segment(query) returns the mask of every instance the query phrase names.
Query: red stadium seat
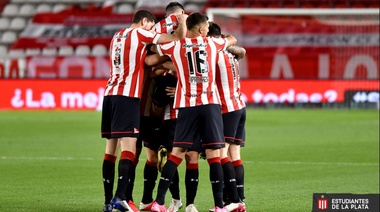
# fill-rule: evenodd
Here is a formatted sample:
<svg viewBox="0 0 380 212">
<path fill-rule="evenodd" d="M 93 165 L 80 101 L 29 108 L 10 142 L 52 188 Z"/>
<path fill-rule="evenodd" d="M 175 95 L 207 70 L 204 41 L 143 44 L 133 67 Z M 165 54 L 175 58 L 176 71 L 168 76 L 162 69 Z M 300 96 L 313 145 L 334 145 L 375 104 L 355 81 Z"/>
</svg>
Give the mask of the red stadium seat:
<svg viewBox="0 0 380 212">
<path fill-rule="evenodd" d="M 286 8 L 298 8 L 299 7 L 299 3 L 296 1 L 287 1 L 283 3 L 283 7 Z"/>
<path fill-rule="evenodd" d="M 228 2 L 220 2 L 217 4 L 219 8 L 229 8 L 233 7 L 233 4 Z"/>
<path fill-rule="evenodd" d="M 318 3 L 316 6 L 319 8 L 332 8 L 332 5 L 329 3 Z"/>
<path fill-rule="evenodd" d="M 282 8 L 282 2 L 280 1 L 273 1 L 275 2 L 271 2 L 267 4 L 267 8 Z"/>
<path fill-rule="evenodd" d="M 234 1 L 233 7 L 238 8 L 248 8 L 250 7 L 250 3 L 246 1 Z"/>
<path fill-rule="evenodd" d="M 364 4 L 360 3 L 352 3 L 350 7 L 353 8 L 366 8 L 368 7 Z"/>
<path fill-rule="evenodd" d="M 262 2 L 253 2 L 255 3 L 251 3 L 251 7 L 254 8 L 265 8 L 266 6 L 266 4 Z"/>
<path fill-rule="evenodd" d="M 205 13 L 206 9 L 209 8 L 214 7 L 213 4 L 207 2 L 207 3 L 204 4 L 202 8 L 202 12 Z"/>
<path fill-rule="evenodd" d="M 367 6 L 370 8 L 379 8 L 380 7 L 380 3 L 378 2 L 375 2 L 371 3 Z"/>
<path fill-rule="evenodd" d="M 9 0 L 2 0 L 0 3 L 0 14 L 1 14 L 5 6 L 8 4 Z"/>
<path fill-rule="evenodd" d="M 316 8 L 316 5 L 310 2 L 306 2 L 304 3 L 300 3 L 300 7 L 303 8 Z"/>
<path fill-rule="evenodd" d="M 347 8 L 351 7 L 347 4 L 345 3 L 339 3 L 341 4 L 336 4 L 335 3 L 334 8 Z"/>
</svg>

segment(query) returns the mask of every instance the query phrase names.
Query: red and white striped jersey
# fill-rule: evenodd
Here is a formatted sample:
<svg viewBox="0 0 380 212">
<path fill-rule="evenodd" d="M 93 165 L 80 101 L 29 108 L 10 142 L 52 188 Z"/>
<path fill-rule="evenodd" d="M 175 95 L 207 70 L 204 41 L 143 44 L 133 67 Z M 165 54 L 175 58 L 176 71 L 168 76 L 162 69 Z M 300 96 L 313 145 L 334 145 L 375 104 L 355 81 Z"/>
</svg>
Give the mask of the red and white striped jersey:
<svg viewBox="0 0 380 212">
<path fill-rule="evenodd" d="M 171 103 L 165 106 L 163 120 L 168 120 L 177 119 L 178 115 L 178 110 L 174 108 L 173 109 L 174 102 L 171 102 Z"/>
<path fill-rule="evenodd" d="M 157 32 L 158 33 L 167 34 L 171 34 L 177 29 L 179 24 L 178 21 L 177 16 L 173 14 L 169 16 L 157 23 L 153 26 L 153 30 Z"/>
<path fill-rule="evenodd" d="M 220 51 L 218 56 L 218 63 L 216 75 L 216 81 L 221 100 L 222 104 L 222 113 L 226 113 L 234 111 L 239 110 L 245 107 L 245 101 L 241 98 L 240 83 L 240 79 L 238 62 L 234 55 L 227 51 Z"/>
<path fill-rule="evenodd" d="M 220 38 L 206 37 L 199 36 L 195 38 L 188 38 L 186 37 L 178 41 L 174 41 L 166 44 L 158 45 L 158 52 L 162 55 L 168 55 L 172 60 L 177 70 L 178 83 L 176 89 L 176 95 L 174 101 L 174 107 L 176 108 L 191 107 L 210 104 L 220 104 L 220 100 L 217 88 L 216 89 L 215 76 L 218 50 L 224 50 L 227 46 L 227 39 Z"/>
<path fill-rule="evenodd" d="M 157 33 L 161 33 L 172 34 L 177 29 L 179 24 L 178 21 L 177 16 L 173 14 L 167 17 L 156 24 L 153 28 Z M 163 119 L 166 120 L 176 119 L 178 114 L 178 110 L 174 109 L 173 106 L 173 102 L 171 102 L 171 103 L 165 106 Z M 175 73 L 174 71 L 173 75 Z"/>
<path fill-rule="evenodd" d="M 110 76 L 105 91 L 105 96 L 114 95 L 120 95 L 137 98 L 141 98 L 141 89 L 143 77 L 142 77 L 144 60 L 146 53 L 146 45 L 152 43 L 156 44 L 160 34 L 140 28 L 127 28 L 121 30 L 114 35 L 110 45 L 110 65 L 111 63 Z"/>
</svg>

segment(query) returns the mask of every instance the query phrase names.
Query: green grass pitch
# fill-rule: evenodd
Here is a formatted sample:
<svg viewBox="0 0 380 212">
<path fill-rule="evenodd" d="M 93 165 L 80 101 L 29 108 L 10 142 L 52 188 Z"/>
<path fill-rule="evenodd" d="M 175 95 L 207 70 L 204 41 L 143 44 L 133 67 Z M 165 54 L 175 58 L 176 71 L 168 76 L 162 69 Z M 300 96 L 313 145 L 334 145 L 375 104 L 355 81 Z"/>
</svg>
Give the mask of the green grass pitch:
<svg viewBox="0 0 380 212">
<path fill-rule="evenodd" d="M 297 212 L 312 211 L 312 193 L 353 193 L 358 194 L 379 193 L 379 110 L 343 110 L 329 109 L 325 110 L 315 109 L 308 110 L 298 109 L 248 109 L 247 114 L 246 133 L 247 131 L 246 147 L 241 150 L 245 168 L 245 186 L 246 202 L 248 211 L 269 212 Z M 103 195 L 101 168 L 105 142 L 100 137 L 100 113 L 91 111 L 77 111 L 73 112 L 57 111 L 0 111 L 0 211 L 71 211 L 102 211 Z M 204 212 L 213 206 L 211 188 L 208 178 L 208 165 L 203 159 L 200 163 L 200 180 L 196 203 L 200 212 Z M 143 152 L 138 166 L 134 192 L 134 197 L 136 204 L 140 203 L 143 188 L 142 171 L 146 157 Z M 181 192 L 182 198 L 185 199 L 184 178 L 184 163 L 180 165 Z M 171 198 L 169 191 L 166 200 L 168 204 Z"/>
</svg>

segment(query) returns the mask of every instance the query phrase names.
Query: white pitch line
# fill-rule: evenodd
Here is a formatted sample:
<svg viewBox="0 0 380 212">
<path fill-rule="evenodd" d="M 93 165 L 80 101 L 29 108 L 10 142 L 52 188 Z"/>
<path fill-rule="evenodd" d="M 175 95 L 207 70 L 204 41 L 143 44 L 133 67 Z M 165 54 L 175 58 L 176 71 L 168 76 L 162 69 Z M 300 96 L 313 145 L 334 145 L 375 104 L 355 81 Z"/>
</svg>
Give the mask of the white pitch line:
<svg viewBox="0 0 380 212">
<path fill-rule="evenodd" d="M 251 161 L 243 160 L 243 163 L 263 164 L 274 165 L 308 165 L 335 166 L 379 166 L 379 163 L 368 163 L 346 162 L 312 162 L 290 161 Z M 5 160 L 58 160 L 63 161 L 84 160 L 96 160 L 93 158 L 86 158 L 64 157 L 26 157 L 4 156 L 0 156 L 0 159 Z M 140 157 L 139 161 L 145 161 L 146 159 L 147 158 Z M 199 162 L 205 161 L 207 160 L 199 160 Z"/>
</svg>

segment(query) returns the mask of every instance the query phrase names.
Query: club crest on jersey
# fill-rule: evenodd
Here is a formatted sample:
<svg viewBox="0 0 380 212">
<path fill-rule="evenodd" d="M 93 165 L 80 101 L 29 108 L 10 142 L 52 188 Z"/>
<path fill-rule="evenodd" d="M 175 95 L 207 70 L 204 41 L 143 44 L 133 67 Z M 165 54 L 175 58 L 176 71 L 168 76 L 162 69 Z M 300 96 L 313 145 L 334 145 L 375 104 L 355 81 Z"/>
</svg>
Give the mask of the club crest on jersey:
<svg viewBox="0 0 380 212">
<path fill-rule="evenodd" d="M 115 55 L 113 60 L 113 64 L 116 66 L 119 66 L 121 63 L 121 49 L 119 45 L 115 45 L 114 48 Z"/>
</svg>

